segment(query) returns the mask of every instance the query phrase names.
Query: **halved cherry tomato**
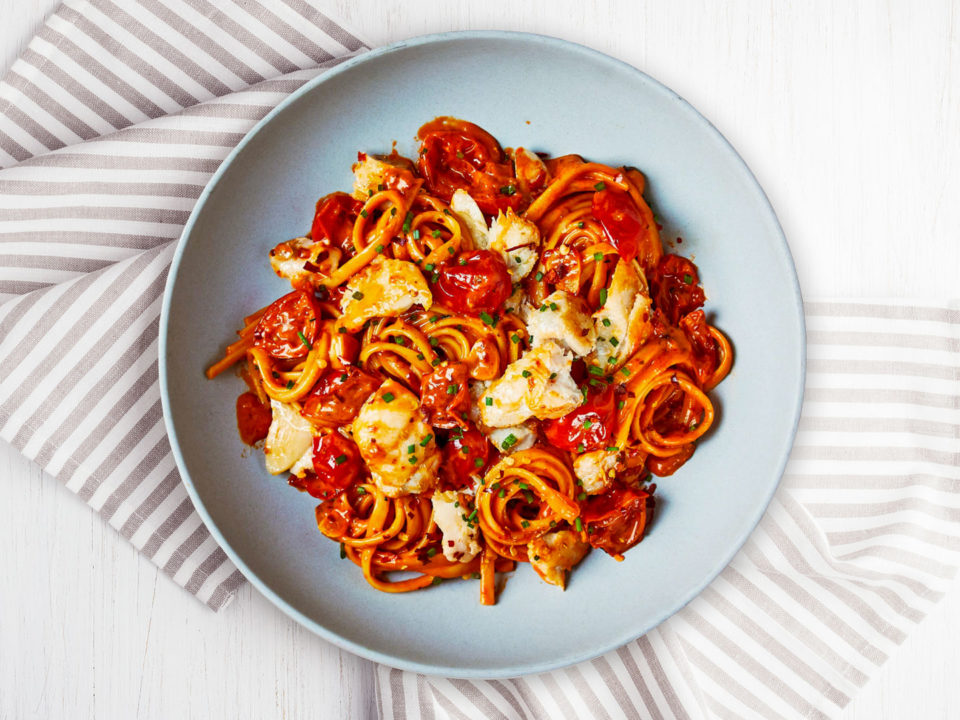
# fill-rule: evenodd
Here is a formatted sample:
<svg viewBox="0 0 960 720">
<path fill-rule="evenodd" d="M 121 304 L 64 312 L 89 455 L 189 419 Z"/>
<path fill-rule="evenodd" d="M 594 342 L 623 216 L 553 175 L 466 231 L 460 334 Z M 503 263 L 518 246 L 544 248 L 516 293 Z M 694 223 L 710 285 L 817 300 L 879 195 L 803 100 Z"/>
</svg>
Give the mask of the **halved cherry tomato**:
<svg viewBox="0 0 960 720">
<path fill-rule="evenodd" d="M 663 312 L 672 325 L 676 325 L 682 317 L 702 307 L 705 301 L 705 294 L 700 286 L 697 267 L 689 259 L 673 254 L 667 254 L 662 257 L 653 272 L 648 275 L 655 306 Z"/>
<path fill-rule="evenodd" d="M 300 290 L 296 290 L 280 298 L 270 305 L 260 319 L 254 331 L 254 344 L 276 358 L 287 359 L 303 357 L 308 353 L 319 332 L 319 311 L 312 294 Z"/>
<path fill-rule="evenodd" d="M 680 320 L 679 325 L 690 342 L 693 349 L 693 362 L 695 366 L 698 380 L 703 383 L 711 376 L 716 369 L 718 363 L 717 350 L 717 342 L 711 333 L 703 310 L 699 309 L 686 315 Z"/>
<path fill-rule="evenodd" d="M 506 265 L 499 255 L 489 250 L 477 250 L 459 254 L 453 260 L 439 267 L 437 281 L 434 286 L 434 297 L 442 304 L 457 312 L 475 315 L 485 312 L 492 314 L 498 312 L 512 293 L 512 280 Z"/>
<path fill-rule="evenodd" d="M 645 243 L 649 228 L 647 222 L 628 193 L 617 189 L 604 189 L 593 194 L 592 213 L 601 224 L 610 242 L 617 250 L 622 258 L 629 261 L 636 257 Z"/>
<path fill-rule="evenodd" d="M 330 497 L 349 487 L 358 477 L 362 468 L 362 460 L 356 444 L 339 433 L 335 431 L 314 438 L 314 451 L 313 464 L 315 477 L 306 479 L 304 483 L 306 491 L 317 498 Z"/>
<path fill-rule="evenodd" d="M 555 447 L 566 450 L 589 451 L 598 449 L 606 445 L 615 428 L 616 412 L 613 387 L 608 387 L 602 391 L 589 394 L 586 402 L 563 417 L 544 421 L 541 425 L 545 437 Z"/>
<path fill-rule="evenodd" d="M 303 404 L 303 414 L 323 426 L 336 427 L 347 424 L 355 418 L 364 402 L 381 384 L 382 380 L 354 366 L 348 366 L 341 369 L 328 369 L 312 389 Z"/>
<path fill-rule="evenodd" d="M 462 417 L 470 408 L 469 369 L 466 364 L 455 362 L 444 362 L 422 378 L 420 397 L 421 408 L 426 414 L 428 423 L 434 427 L 446 429 L 465 426 L 466 422 Z"/>
<path fill-rule="evenodd" d="M 319 241 L 325 238 L 334 246 L 349 254 L 353 254 L 352 233 L 354 224 L 363 206 L 362 202 L 343 192 L 334 192 L 320 199 L 317 204 L 311 231 L 311 236 L 314 241 Z"/>
<path fill-rule="evenodd" d="M 242 442 L 251 446 L 266 437 L 272 420 L 272 414 L 270 405 L 261 403 L 256 394 L 252 392 L 246 392 L 238 396 L 236 404 L 237 425 Z"/>
<path fill-rule="evenodd" d="M 518 190 L 512 163 L 505 162 L 502 149 L 497 141 L 488 133 L 474 124 L 453 118 L 440 117 L 421 127 L 417 134 L 421 144 L 418 167 L 428 189 L 434 194 L 448 202 L 457 189 L 465 189 L 484 213 L 491 215 L 508 208 L 519 209 L 525 200 Z"/>
<path fill-rule="evenodd" d="M 590 496 L 581 503 L 581 517 L 587 532 L 587 542 L 593 547 L 601 549 L 613 556 L 620 555 L 641 541 L 648 519 L 649 511 L 652 507 L 652 495 L 645 491 L 614 484 L 602 494 Z"/>
<path fill-rule="evenodd" d="M 513 153 L 515 173 L 521 190 L 527 195 L 536 196 L 545 188 L 549 179 L 549 172 L 543 160 L 534 153 L 522 147 L 518 147 Z"/>
<path fill-rule="evenodd" d="M 491 447 L 486 437 L 474 426 L 468 423 L 466 429 L 460 428 L 451 431 L 448 442 L 443 449 L 443 459 L 440 469 L 440 475 L 445 489 L 459 489 L 472 484 L 471 475 L 483 475 L 491 457 Z"/>
</svg>

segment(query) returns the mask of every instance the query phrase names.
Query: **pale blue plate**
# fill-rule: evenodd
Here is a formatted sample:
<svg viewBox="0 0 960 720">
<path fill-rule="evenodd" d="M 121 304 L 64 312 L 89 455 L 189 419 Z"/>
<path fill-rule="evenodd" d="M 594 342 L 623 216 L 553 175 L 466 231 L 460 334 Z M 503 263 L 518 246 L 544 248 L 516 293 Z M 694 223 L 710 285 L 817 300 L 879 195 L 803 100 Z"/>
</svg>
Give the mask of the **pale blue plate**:
<svg viewBox="0 0 960 720">
<path fill-rule="evenodd" d="M 471 32 L 428 36 L 398 43 L 346 62 L 296 92 L 258 124 L 222 165 L 193 210 L 172 266 L 161 321 L 160 375 L 168 433 L 185 484 L 208 528 L 249 580 L 283 611 L 324 638 L 358 654 L 400 668 L 459 677 L 502 677 L 549 670 L 599 655 L 647 632 L 681 608 L 722 570 L 756 525 L 775 489 L 790 450 L 801 405 L 805 358 L 802 304 L 791 256 L 772 208 L 751 172 L 718 131 L 682 98 L 638 70 L 589 49 L 547 37 L 499 32 Z M 314 523 L 314 500 L 266 473 L 259 453 L 244 453 L 235 427 L 234 402 L 243 384 L 229 373 L 207 382 L 203 369 L 218 357 L 243 316 L 289 290 L 268 267 L 267 251 L 276 243 L 306 232 L 318 196 L 351 186 L 350 166 L 358 151 L 389 152 L 393 140 L 412 155 L 417 127 L 438 115 L 454 115 L 480 124 L 507 146 L 522 146 L 556 155 L 572 153 L 615 165 L 633 164 L 649 177 L 648 195 L 665 224 L 665 237 L 683 236 L 682 253 L 696 255 L 715 321 L 737 348 L 734 371 L 714 394 L 721 411 L 717 428 L 679 473 L 660 482 L 657 519 L 648 537 L 620 563 L 596 551 L 575 571 L 565 593 L 543 584 L 527 566 L 513 575 L 495 607 L 479 606 L 477 582 L 451 581 L 422 592 L 390 596 L 371 589 L 353 564 L 339 559 L 339 546 L 320 535 Z"/>
</svg>

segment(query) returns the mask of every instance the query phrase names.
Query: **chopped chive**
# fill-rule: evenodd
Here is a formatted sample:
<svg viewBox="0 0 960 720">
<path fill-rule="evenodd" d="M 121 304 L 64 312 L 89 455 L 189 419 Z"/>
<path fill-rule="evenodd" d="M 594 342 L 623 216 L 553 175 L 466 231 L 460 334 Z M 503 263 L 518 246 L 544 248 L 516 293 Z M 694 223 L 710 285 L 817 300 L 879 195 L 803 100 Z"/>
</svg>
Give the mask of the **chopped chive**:
<svg viewBox="0 0 960 720">
<path fill-rule="evenodd" d="M 545 304 L 539 307 L 539 311 L 541 312 L 545 312 L 548 308 L 549 307 Z"/>
<path fill-rule="evenodd" d="M 385 187 L 383 183 L 379 184 L 378 183 L 377 190 L 381 192 L 384 191 Z"/>
<path fill-rule="evenodd" d="M 346 557 L 346 552 L 344 543 L 340 542 L 340 559 L 345 559 Z"/>
<path fill-rule="evenodd" d="M 438 585 L 442 583 L 443 579 L 440 577 L 434 577 L 431 582 L 432 585 Z"/>
<path fill-rule="evenodd" d="M 530 371 L 524 370 L 521 372 L 523 378 L 529 378 L 531 375 Z"/>
<path fill-rule="evenodd" d="M 606 302 L 608 293 L 607 288 L 602 288 L 599 292 L 599 301 L 601 306 L 604 306 Z"/>
<path fill-rule="evenodd" d="M 413 231 L 412 235 L 413 239 L 417 240 L 420 239 L 421 234 L 419 229 L 417 229 Z"/>
<path fill-rule="evenodd" d="M 435 337 L 431 336 L 428 341 L 430 345 L 434 346 L 438 346 L 439 340 Z"/>
<path fill-rule="evenodd" d="M 362 300 L 364 296 L 364 294 L 363 293 L 359 291 L 355 291 L 352 295 L 353 299 L 358 300 Z"/>
<path fill-rule="evenodd" d="M 602 369 L 599 367 L 591 364 L 588 368 L 588 372 L 593 375 L 597 376 L 601 376 L 604 374 Z"/>
<path fill-rule="evenodd" d="M 520 342 L 520 338 L 518 334 L 514 333 L 511 337 L 511 341 L 515 344 L 517 344 Z"/>
<path fill-rule="evenodd" d="M 577 452 L 582 454 L 585 451 L 585 447 L 583 443 L 582 443 L 577 446 Z"/>
<path fill-rule="evenodd" d="M 501 445 L 504 450 L 508 449 L 514 445 L 519 441 L 514 434 L 510 433 L 503 441 Z"/>
<path fill-rule="evenodd" d="M 505 496 L 505 490 L 501 488 L 498 493 L 498 497 L 500 498 L 504 498 Z"/>
<path fill-rule="evenodd" d="M 427 434 L 420 442 L 421 447 L 426 447 L 429 443 L 433 436 L 432 434 Z"/>
<path fill-rule="evenodd" d="M 575 518 L 575 527 L 578 533 L 583 531 L 582 521 L 580 517 Z"/>
<path fill-rule="evenodd" d="M 438 229 L 434 229 L 431 234 L 433 238 L 439 238 L 441 235 L 441 231 Z"/>
<path fill-rule="evenodd" d="M 403 232 L 406 233 L 410 231 L 413 218 L 413 213 L 408 211 L 405 218 L 402 228 Z"/>
<path fill-rule="evenodd" d="M 293 388 L 294 384 L 293 380 L 289 380 L 286 384 L 286 389 L 289 390 Z"/>
<path fill-rule="evenodd" d="M 417 460 L 415 456 L 410 456 L 408 459 L 408 463 L 412 465 L 416 465 Z"/>
<path fill-rule="evenodd" d="M 552 372 L 549 378 L 551 381 L 556 379 L 557 378 L 557 374 L 556 372 Z"/>
<path fill-rule="evenodd" d="M 338 333 L 339 333 L 343 334 L 347 332 L 346 328 L 341 326 L 342 327 L 338 327 Z"/>
<path fill-rule="evenodd" d="M 347 373 L 342 373 L 339 378 L 341 382 L 345 382 L 346 381 L 348 377 Z"/>
<path fill-rule="evenodd" d="M 436 553 L 437 552 L 436 548 L 432 547 L 431 547 L 427 549 L 426 553 L 428 557 L 433 557 Z"/>
<path fill-rule="evenodd" d="M 462 151 L 457 151 L 456 155 L 458 159 L 463 159 L 464 157 L 464 155 Z"/>
<path fill-rule="evenodd" d="M 689 274 L 684 274 L 683 278 L 683 282 L 686 284 L 692 284 L 693 280 L 692 276 Z"/>
<path fill-rule="evenodd" d="M 347 461 L 347 457 L 345 454 L 341 454 L 335 458 L 335 464 L 340 465 Z"/>
<path fill-rule="evenodd" d="M 421 353 L 418 353 L 417 355 L 417 359 L 422 361 L 425 360 L 425 356 Z"/>
<path fill-rule="evenodd" d="M 367 491 L 362 487 L 358 487 L 356 491 L 358 495 L 362 495 L 366 494 Z"/>
<path fill-rule="evenodd" d="M 481 320 L 486 324 L 492 327 L 496 327 L 496 318 L 485 311 L 482 311 L 480 315 Z"/>
<path fill-rule="evenodd" d="M 458 390 L 459 388 L 457 384 L 449 384 L 446 390 L 447 394 L 451 395 L 455 394 Z"/>
<path fill-rule="evenodd" d="M 609 342 L 615 347 L 619 345 L 619 341 L 615 336 L 611 336 Z"/>
<path fill-rule="evenodd" d="M 606 187 L 604 182 L 599 182 L 594 185 L 596 191 L 603 191 Z"/>
<path fill-rule="evenodd" d="M 492 406 L 493 404 L 492 398 L 488 397 L 486 398 L 485 399 L 485 405 L 488 406 Z"/>
<path fill-rule="evenodd" d="M 587 495 L 585 492 L 580 492 L 577 496 L 578 501 L 582 501 L 586 499 Z"/>
<path fill-rule="evenodd" d="M 414 454 L 416 450 L 416 448 L 414 444 L 410 444 L 407 449 L 407 453 L 410 454 Z"/>
<path fill-rule="evenodd" d="M 556 302 L 552 302 L 548 305 L 551 311 L 555 311 L 559 308 Z"/>
<path fill-rule="evenodd" d="M 304 346 L 309 350 L 313 349 L 311 343 L 301 331 L 298 331 L 298 336 Z"/>
<path fill-rule="evenodd" d="M 603 317 L 602 322 L 605 327 L 609 327 L 611 326 L 611 322 L 608 318 L 604 318 Z"/>
<path fill-rule="evenodd" d="M 526 529 L 527 528 L 528 528 L 530 524 L 527 520 L 523 520 L 521 523 L 522 528 Z"/>
<path fill-rule="evenodd" d="M 589 429 L 593 425 L 592 421 L 588 420 L 584 420 L 582 425 L 584 429 Z"/>
<path fill-rule="evenodd" d="M 377 253 L 381 253 L 385 250 L 384 245 L 380 244 L 378 244 L 375 248 L 375 249 Z"/>
<path fill-rule="evenodd" d="M 627 367 L 623 367 L 620 371 L 624 376 L 630 376 L 631 372 Z"/>
<path fill-rule="evenodd" d="M 585 225 L 586 224 L 582 221 L 578 222 L 578 227 L 579 229 L 583 229 Z"/>
<path fill-rule="evenodd" d="M 594 260 L 598 262 L 603 260 L 603 254 L 599 252 L 593 254 L 595 255 L 593 256 Z"/>
<path fill-rule="evenodd" d="M 516 189 L 514 185 L 508 185 L 506 186 L 502 186 L 499 191 L 503 194 L 507 196 L 511 196 L 516 193 Z"/>
<path fill-rule="evenodd" d="M 616 446 L 607 446 L 606 449 L 607 452 L 618 452 L 619 450 L 620 449 Z"/>
<path fill-rule="evenodd" d="M 392 207 L 391 210 L 391 215 L 394 216 L 396 215 L 397 209 L 396 207 Z"/>
<path fill-rule="evenodd" d="M 390 392 L 386 392 L 382 397 L 382 398 L 386 403 L 390 403 L 391 402 L 395 399 L 395 395 L 394 394 Z"/>
<path fill-rule="evenodd" d="M 435 358 L 435 359 L 431 361 L 432 366 L 436 367 L 437 366 L 443 361 L 439 358 Z"/>
<path fill-rule="evenodd" d="M 624 405 L 625 407 L 625 402 L 624 400 L 620 400 L 617 404 L 618 409 L 623 409 Z"/>
<path fill-rule="evenodd" d="M 607 363 L 611 365 L 614 364 L 616 364 L 616 358 L 614 357 L 609 357 Z"/>
<path fill-rule="evenodd" d="M 425 265 L 425 269 L 429 272 L 431 272 L 434 270 L 435 266 L 433 263 L 429 263 Z"/>
<path fill-rule="evenodd" d="M 360 215 L 362 217 L 366 219 L 368 216 L 368 214 L 366 210 L 361 210 Z"/>
</svg>

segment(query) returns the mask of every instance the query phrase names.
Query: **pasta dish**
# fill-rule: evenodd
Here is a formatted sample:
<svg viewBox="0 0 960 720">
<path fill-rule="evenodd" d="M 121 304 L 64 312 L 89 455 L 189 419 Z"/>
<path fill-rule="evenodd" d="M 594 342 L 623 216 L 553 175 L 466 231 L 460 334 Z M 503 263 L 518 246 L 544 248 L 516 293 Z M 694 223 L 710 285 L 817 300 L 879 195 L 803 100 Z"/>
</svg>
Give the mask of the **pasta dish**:
<svg viewBox="0 0 960 720">
<path fill-rule="evenodd" d="M 733 351 L 724 335 L 707 321 L 698 269 L 688 258 L 666 251 L 657 220 L 643 196 L 646 181 L 640 170 L 591 162 L 577 155 L 549 157 L 521 147 L 505 150 L 491 134 L 469 122 L 442 116 L 419 128 L 417 158 L 357 153 L 352 192 L 334 192 L 318 200 L 309 233 L 277 244 L 268 254 L 273 272 L 290 282 L 291 291 L 245 318 L 239 337 L 206 372 L 211 379 L 234 365 L 248 386 L 235 405 L 243 442 L 263 445 L 267 470 L 317 499 L 316 518 L 320 532 L 340 545 L 340 556 L 356 563 L 371 586 L 386 592 L 414 591 L 453 578 L 479 579 L 480 603 L 493 604 L 516 563 L 528 563 L 545 582 L 564 588 L 570 571 L 594 548 L 618 560 L 642 539 L 654 512 L 655 477 L 670 476 L 689 459 L 716 417 L 708 394 L 730 371 Z"/>
</svg>

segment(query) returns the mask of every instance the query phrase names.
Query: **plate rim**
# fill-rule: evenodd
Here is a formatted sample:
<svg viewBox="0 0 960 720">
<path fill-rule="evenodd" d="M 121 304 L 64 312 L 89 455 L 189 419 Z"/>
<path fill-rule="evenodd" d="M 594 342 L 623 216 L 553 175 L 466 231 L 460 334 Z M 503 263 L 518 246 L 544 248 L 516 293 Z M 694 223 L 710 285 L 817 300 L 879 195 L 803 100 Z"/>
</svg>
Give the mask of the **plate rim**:
<svg viewBox="0 0 960 720">
<path fill-rule="evenodd" d="M 779 486 L 796 436 L 803 402 L 806 373 L 806 331 L 802 294 L 794 260 L 778 217 L 761 184 L 737 150 L 706 116 L 675 91 L 631 64 L 584 45 L 548 35 L 517 31 L 489 30 L 467 30 L 433 33 L 405 39 L 351 56 L 307 82 L 284 99 L 251 128 L 223 160 L 198 197 L 178 239 L 165 284 L 158 331 L 159 379 L 164 425 L 181 480 L 197 512 L 214 539 L 253 587 L 283 613 L 323 639 L 361 657 L 395 668 L 430 675 L 464 679 L 502 679 L 551 671 L 593 659 L 633 641 L 654 629 L 681 610 L 699 595 L 728 565 L 757 527 Z M 791 288 L 799 331 L 799 375 L 792 412 L 791 430 L 785 438 L 782 456 L 770 487 L 728 552 L 704 576 L 704 580 L 671 605 L 646 627 L 628 629 L 619 639 L 588 650 L 573 658 L 482 668 L 470 668 L 430 664 L 371 649 L 327 628 L 295 608 L 260 579 L 229 544 L 211 517 L 192 480 L 181 452 L 170 409 L 167 352 L 170 307 L 181 261 L 196 222 L 213 190 L 247 144 L 279 114 L 302 97 L 327 81 L 362 64 L 408 48 L 455 40 L 501 40 L 505 39 L 552 46 L 579 53 L 635 74 L 654 89 L 671 97 L 702 122 L 708 133 L 731 153 L 737 164 L 736 170 L 759 197 L 776 236 L 772 243 L 791 271 Z"/>
</svg>

